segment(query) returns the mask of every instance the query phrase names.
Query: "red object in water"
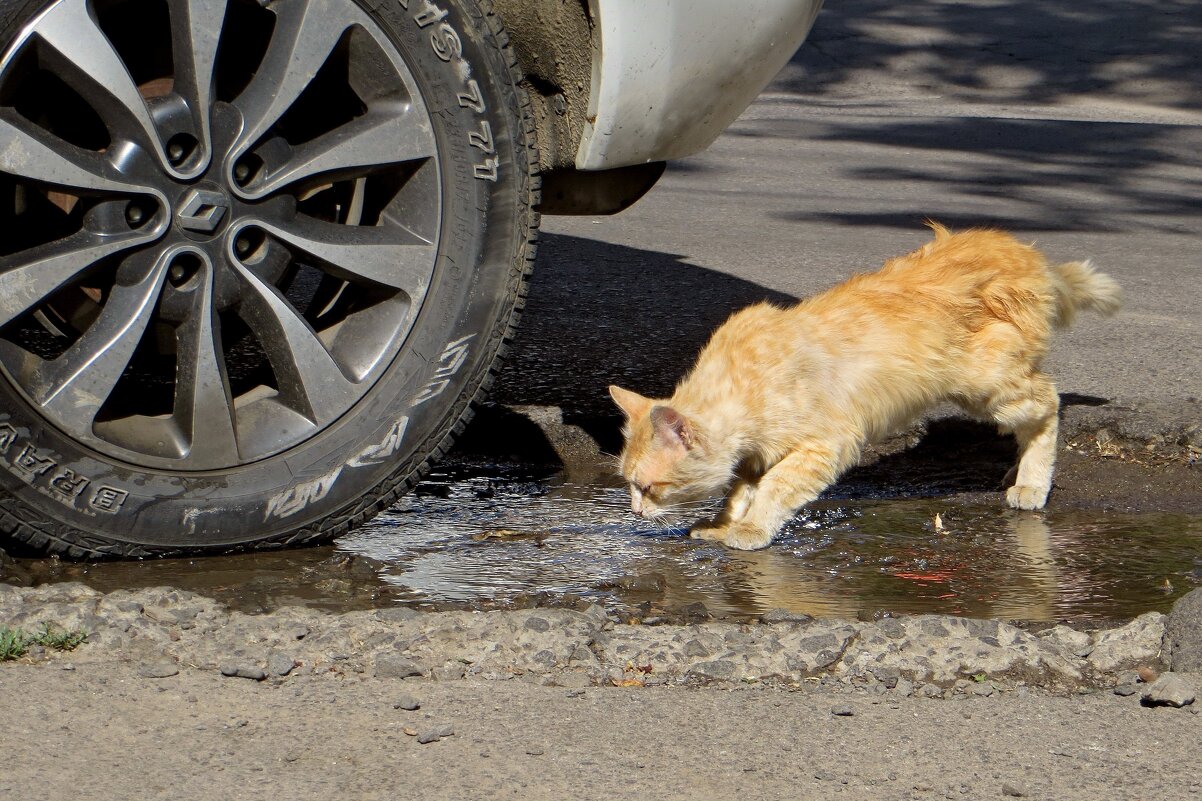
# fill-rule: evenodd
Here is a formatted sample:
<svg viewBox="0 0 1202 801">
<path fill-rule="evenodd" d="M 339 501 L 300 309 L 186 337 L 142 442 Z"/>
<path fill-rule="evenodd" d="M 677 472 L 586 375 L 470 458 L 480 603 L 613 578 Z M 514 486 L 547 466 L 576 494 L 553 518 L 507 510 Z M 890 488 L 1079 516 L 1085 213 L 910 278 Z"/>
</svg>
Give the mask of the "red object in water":
<svg viewBox="0 0 1202 801">
<path fill-rule="evenodd" d="M 902 572 L 897 572 L 893 574 L 897 577 L 910 580 L 936 582 L 944 582 L 950 579 L 955 572 L 951 570 L 944 570 L 930 573 Z"/>
</svg>

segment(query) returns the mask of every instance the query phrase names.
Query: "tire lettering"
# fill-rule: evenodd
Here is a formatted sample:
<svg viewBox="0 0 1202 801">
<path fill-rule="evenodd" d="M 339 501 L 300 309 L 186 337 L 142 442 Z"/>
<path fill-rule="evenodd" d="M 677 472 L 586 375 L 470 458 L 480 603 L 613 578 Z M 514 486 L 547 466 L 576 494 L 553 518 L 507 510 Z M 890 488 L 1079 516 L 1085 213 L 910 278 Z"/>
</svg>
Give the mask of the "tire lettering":
<svg viewBox="0 0 1202 801">
<path fill-rule="evenodd" d="M 16 430 L 8 423 L 0 424 L 0 454 L 6 454 L 13 443 L 16 440 L 17 434 Z"/>
<path fill-rule="evenodd" d="M 448 13 L 445 9 L 441 9 L 435 4 L 429 0 L 424 0 L 420 9 L 412 16 L 419 28 L 424 28 L 436 22 L 440 22 L 447 17 Z M 403 4 L 403 7 L 407 8 L 407 4 Z"/>
<path fill-rule="evenodd" d="M 13 461 L 13 467 L 22 472 L 27 473 L 30 477 L 43 475 L 52 468 L 58 466 L 53 459 L 42 455 L 28 443 Z"/>
<path fill-rule="evenodd" d="M 106 486 L 96 488 L 88 504 L 94 509 L 111 514 L 118 512 L 128 496 L 126 491 Z"/>
<path fill-rule="evenodd" d="M 497 178 L 498 159 L 494 158 L 489 158 L 482 163 L 474 166 L 474 178 L 496 182 Z"/>
<path fill-rule="evenodd" d="M 410 417 L 405 416 L 392 426 L 385 438 L 381 443 L 369 446 L 346 462 L 348 467 L 364 467 L 383 463 L 389 460 L 400 448 Z"/>
<path fill-rule="evenodd" d="M 491 126 L 487 120 L 481 120 L 479 132 L 473 131 L 469 131 L 468 138 L 471 146 L 481 150 L 486 154 L 491 155 L 496 152 L 491 130 Z"/>
<path fill-rule="evenodd" d="M 475 79 L 467 80 L 466 91 L 458 93 L 458 102 L 461 108 L 469 108 L 478 113 L 483 113 L 485 109 L 481 96 L 479 85 Z"/>
<path fill-rule="evenodd" d="M 462 44 L 457 33 L 447 23 L 443 22 L 435 33 L 430 35 L 431 46 L 437 57 L 446 62 L 462 57 Z"/>
<path fill-rule="evenodd" d="M 409 406 L 414 407 L 438 396 L 449 386 L 451 378 L 457 373 L 467 359 L 470 351 L 469 341 L 474 338 L 475 334 L 470 334 L 446 345 L 438 360 L 438 366 L 435 370 L 430 381 L 420 390 Z"/>
<path fill-rule="evenodd" d="M 343 468 L 341 464 L 328 473 L 311 480 L 289 487 L 273 496 L 269 499 L 264 514 L 264 521 L 272 517 L 283 518 L 299 513 L 312 503 L 319 501 L 327 496 L 337 480 Z"/>
<path fill-rule="evenodd" d="M 73 501 L 84 491 L 90 482 L 88 478 L 78 474 L 74 471 L 66 468 L 61 468 L 50 481 L 49 485 L 51 489 Z"/>
<path fill-rule="evenodd" d="M 0 422 L 0 455 L 8 456 L 0 464 L 39 493 L 79 513 L 95 517 L 96 511 L 113 514 L 120 511 L 129 494 L 126 490 L 104 485 L 96 486 L 90 477 L 58 464 L 56 455 L 39 450 L 22 438 L 11 424 Z M 92 486 L 91 493 L 85 492 Z"/>
<path fill-rule="evenodd" d="M 450 13 L 432 0 L 397 0 L 400 7 L 408 13 L 420 30 L 438 23 L 438 27 L 430 34 L 429 41 L 432 50 L 436 57 L 446 63 L 457 62 L 461 67 L 458 71 L 464 89 L 456 94 L 460 108 L 467 108 L 482 116 L 487 109 L 478 82 L 470 78 L 471 66 L 463 58 L 462 37 L 447 19 Z M 494 182 L 498 181 L 499 158 L 495 157 L 496 151 L 489 122 L 482 119 L 478 130 L 468 130 L 468 145 L 481 150 L 489 157 L 473 165 L 473 176 L 477 179 Z"/>
</svg>

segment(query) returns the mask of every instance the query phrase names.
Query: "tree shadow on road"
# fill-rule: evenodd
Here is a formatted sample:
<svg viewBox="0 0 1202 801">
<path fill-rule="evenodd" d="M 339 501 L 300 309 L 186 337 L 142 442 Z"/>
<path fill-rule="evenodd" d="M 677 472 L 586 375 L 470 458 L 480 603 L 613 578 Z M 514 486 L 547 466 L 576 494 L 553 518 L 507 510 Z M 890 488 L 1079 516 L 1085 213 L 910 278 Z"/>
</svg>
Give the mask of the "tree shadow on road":
<svg viewBox="0 0 1202 801">
<path fill-rule="evenodd" d="M 823 220 L 840 224 L 912 228 L 928 216 L 952 226 L 991 225 L 1018 231 L 1056 231 L 1111 232 L 1137 230 L 1192 234 L 1197 228 L 1197 199 L 1202 193 L 1202 166 L 1197 129 L 1176 126 L 1055 120 L 1020 120 L 948 117 L 915 120 L 845 117 L 793 132 L 767 129 L 761 135 L 792 135 L 830 143 L 832 148 L 855 143 L 865 145 L 863 156 L 843 169 L 846 180 L 911 187 L 912 206 L 880 206 L 870 211 L 815 209 L 780 214 L 781 218 L 798 221 Z"/>
<path fill-rule="evenodd" d="M 831 97 L 863 89 L 865 74 L 878 76 L 883 83 L 947 97 L 1043 104 L 1070 96 L 1105 95 L 1115 100 L 1193 110 L 1202 105 L 1202 5 L 1193 0 L 1042 0 L 1038 2 L 965 2 L 961 0 L 930 0 L 920 3 L 898 3 L 891 0 L 840 0 L 825 5 L 807 42 L 770 89 Z"/>
<path fill-rule="evenodd" d="M 778 215 L 784 219 L 858 226 L 911 228 L 929 216 L 957 227 L 986 224 L 1026 231 L 1124 232 L 1149 230 L 1192 235 L 1197 227 L 1196 199 L 1202 192 L 1202 163 L 1197 126 L 1162 124 L 1157 108 L 1196 112 L 1202 103 L 1202 3 L 1183 0 L 1103 0 L 1089 4 L 1068 0 L 1033 3 L 943 1 L 903 4 L 881 0 L 842 0 L 823 8 L 811 37 L 769 88 L 777 102 L 840 106 L 837 114 L 751 116 L 737 122 L 729 134 L 825 143 L 819 155 L 845 165 L 837 177 L 891 194 L 894 187 L 907 187 L 908 193 L 891 205 L 846 203 L 840 208 L 804 208 Z M 824 163 L 806 164 L 816 149 L 810 144 L 793 167 L 801 174 L 822 174 Z M 906 111 L 882 114 L 876 107 L 901 100 Z M 1132 123 L 1100 121 L 1119 108 Z M 920 116 L 927 102 L 943 105 L 929 116 Z M 1020 109 L 1045 108 L 1031 115 Z"/>
</svg>

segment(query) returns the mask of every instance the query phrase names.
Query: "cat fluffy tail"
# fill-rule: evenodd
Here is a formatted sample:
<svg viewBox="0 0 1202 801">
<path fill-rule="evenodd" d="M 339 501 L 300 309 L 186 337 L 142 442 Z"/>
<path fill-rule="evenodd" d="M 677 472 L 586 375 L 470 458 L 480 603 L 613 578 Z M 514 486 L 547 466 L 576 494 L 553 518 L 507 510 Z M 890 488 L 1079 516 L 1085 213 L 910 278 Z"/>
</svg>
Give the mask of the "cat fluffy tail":
<svg viewBox="0 0 1202 801">
<path fill-rule="evenodd" d="M 1077 311 L 1084 309 L 1094 311 L 1106 316 L 1116 313 L 1121 304 L 1121 290 L 1117 282 L 1109 276 L 1096 271 L 1088 260 L 1061 264 L 1050 268 L 1057 300 L 1055 324 L 1060 328 L 1071 324 Z"/>
</svg>

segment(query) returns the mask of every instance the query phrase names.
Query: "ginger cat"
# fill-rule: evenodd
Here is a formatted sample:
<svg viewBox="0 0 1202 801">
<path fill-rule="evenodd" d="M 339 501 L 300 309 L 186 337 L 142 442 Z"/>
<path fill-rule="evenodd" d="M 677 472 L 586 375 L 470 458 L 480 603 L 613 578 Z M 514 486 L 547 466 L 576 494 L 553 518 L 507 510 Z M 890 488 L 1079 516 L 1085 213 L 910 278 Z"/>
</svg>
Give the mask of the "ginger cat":
<svg viewBox="0 0 1202 801">
<path fill-rule="evenodd" d="M 1052 381 L 1040 369 L 1053 327 L 1067 326 L 1080 308 L 1111 315 L 1121 303 L 1118 284 L 1083 261 L 1051 266 L 1037 250 L 997 230 L 973 230 L 955 234 L 931 222 L 936 238 L 911 254 L 888 261 L 879 272 L 858 276 L 784 310 L 764 302 L 738 311 L 717 330 L 669 399 L 654 400 L 613 385 L 608 390 L 626 417 L 622 472 L 630 485 L 632 511 L 652 519 L 684 504 L 725 493 L 724 507 L 716 517 L 693 525 L 689 535 L 745 550 L 767 547 L 783 524 L 857 462 L 864 445 L 905 425 L 933 404 L 947 400 L 1015 435 L 1020 451 L 1015 483 L 1005 493 L 1010 507 L 1042 509 L 1051 487 L 1058 425 L 1058 395 Z"/>
</svg>

